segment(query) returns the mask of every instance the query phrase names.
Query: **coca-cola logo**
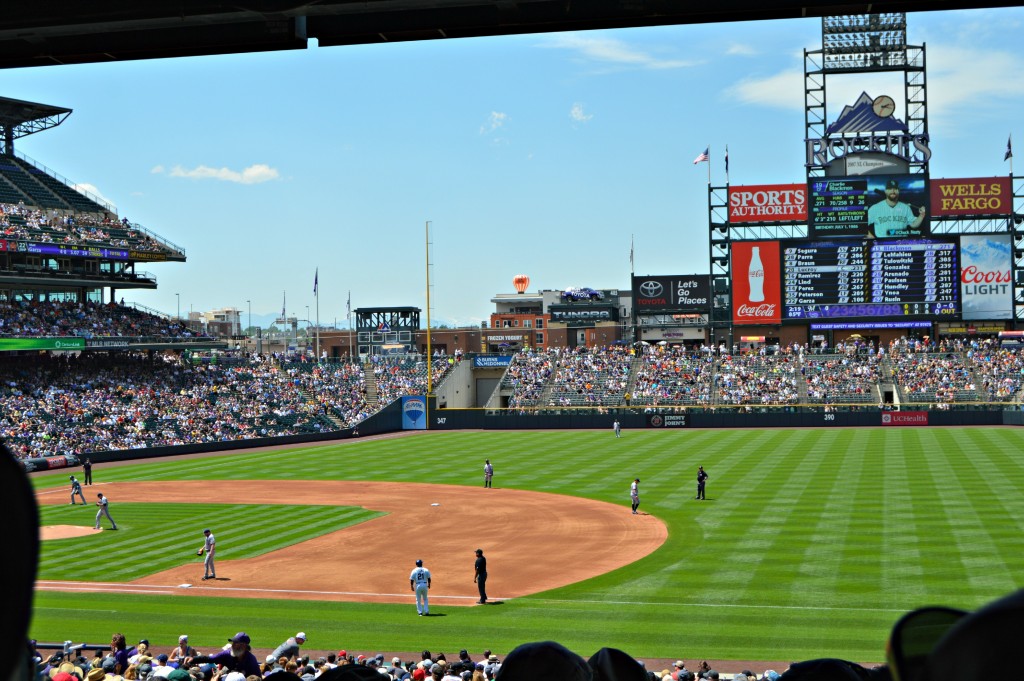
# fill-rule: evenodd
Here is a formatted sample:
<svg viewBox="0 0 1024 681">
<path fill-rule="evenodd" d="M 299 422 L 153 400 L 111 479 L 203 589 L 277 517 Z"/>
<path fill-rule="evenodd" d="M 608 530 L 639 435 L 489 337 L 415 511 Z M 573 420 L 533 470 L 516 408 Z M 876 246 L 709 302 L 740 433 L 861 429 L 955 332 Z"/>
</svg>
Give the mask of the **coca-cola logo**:
<svg viewBox="0 0 1024 681">
<path fill-rule="evenodd" d="M 739 306 L 737 312 L 739 316 L 748 317 L 770 318 L 775 316 L 775 303 L 762 303 L 756 306 L 744 304 Z"/>
<path fill-rule="evenodd" d="M 965 284 L 996 283 L 1011 283 L 1011 275 L 1009 269 L 1003 272 L 997 271 L 989 271 L 981 270 L 977 267 L 972 265 L 962 269 L 961 276 L 961 282 Z"/>
</svg>

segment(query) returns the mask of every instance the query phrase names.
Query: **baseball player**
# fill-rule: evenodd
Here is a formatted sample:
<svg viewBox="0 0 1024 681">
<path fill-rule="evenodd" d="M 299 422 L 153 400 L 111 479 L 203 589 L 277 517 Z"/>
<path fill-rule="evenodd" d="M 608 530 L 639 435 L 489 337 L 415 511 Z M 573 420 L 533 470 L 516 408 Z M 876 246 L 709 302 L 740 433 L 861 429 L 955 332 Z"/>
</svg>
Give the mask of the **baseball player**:
<svg viewBox="0 0 1024 681">
<path fill-rule="evenodd" d="M 484 468 L 485 480 L 485 488 L 492 488 L 493 467 L 489 459 L 486 459 Z"/>
<path fill-rule="evenodd" d="M 416 560 L 416 566 L 412 571 L 410 577 L 410 587 L 415 593 L 418 615 L 423 616 L 429 615 L 428 592 L 431 585 L 431 575 L 428 569 L 424 568 L 422 559 Z"/>
<path fill-rule="evenodd" d="M 636 478 L 631 484 L 630 489 L 630 493 L 632 509 L 632 514 L 637 515 L 640 502 L 639 493 L 639 487 L 640 479 Z"/>
<path fill-rule="evenodd" d="M 111 530 L 118 530 L 116 525 L 109 513 L 108 504 L 108 500 L 102 493 L 98 493 L 98 500 L 96 503 L 98 510 L 96 516 L 94 529 L 99 530 L 101 517 L 105 515 L 112 525 Z"/>
<path fill-rule="evenodd" d="M 621 438 L 621 425 L 619 420 L 615 419 L 613 426 L 614 433 L 616 438 Z"/>
<path fill-rule="evenodd" d="M 706 481 L 709 477 L 701 465 L 699 467 L 697 477 L 697 493 L 696 500 L 705 500 L 705 489 Z"/>
<path fill-rule="evenodd" d="M 215 550 L 215 539 L 210 529 L 204 529 L 203 533 L 205 538 L 203 546 L 199 548 L 196 554 L 202 556 L 205 552 L 204 567 L 204 575 L 203 580 L 216 579 L 214 560 Z"/>
<path fill-rule="evenodd" d="M 920 207 L 916 216 L 909 205 L 899 201 L 900 194 L 899 185 L 896 180 L 892 179 L 887 182 L 885 192 L 885 199 L 871 206 L 868 210 L 868 222 L 873 230 L 873 236 L 880 238 L 914 235 L 909 230 L 916 230 L 921 227 L 926 215 L 926 210 L 924 206 Z"/>
<path fill-rule="evenodd" d="M 87 503 L 82 492 L 82 487 L 80 482 L 73 475 L 70 476 L 71 486 L 71 505 L 76 505 L 75 498 L 76 494 L 82 499 L 82 505 L 87 505 Z"/>
</svg>

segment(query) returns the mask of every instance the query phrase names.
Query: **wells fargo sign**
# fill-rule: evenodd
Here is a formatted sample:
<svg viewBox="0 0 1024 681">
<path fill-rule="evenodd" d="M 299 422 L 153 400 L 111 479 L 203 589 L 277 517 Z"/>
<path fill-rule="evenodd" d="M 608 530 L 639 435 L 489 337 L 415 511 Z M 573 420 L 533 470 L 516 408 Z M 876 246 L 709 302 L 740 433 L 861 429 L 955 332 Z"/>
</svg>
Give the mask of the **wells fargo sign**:
<svg viewBox="0 0 1024 681">
<path fill-rule="evenodd" d="M 987 178 L 952 179 L 931 179 L 930 196 L 931 204 L 929 212 L 933 216 L 1003 216 L 1012 214 L 1012 193 L 1010 177 L 993 177 Z"/>
</svg>

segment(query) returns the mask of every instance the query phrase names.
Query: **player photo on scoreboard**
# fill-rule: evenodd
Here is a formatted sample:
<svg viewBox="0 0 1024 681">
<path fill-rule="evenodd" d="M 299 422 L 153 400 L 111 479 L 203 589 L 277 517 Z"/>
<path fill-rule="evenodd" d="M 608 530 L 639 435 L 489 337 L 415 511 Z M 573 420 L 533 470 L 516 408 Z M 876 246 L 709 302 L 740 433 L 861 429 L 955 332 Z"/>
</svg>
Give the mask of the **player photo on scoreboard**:
<svg viewBox="0 0 1024 681">
<path fill-rule="evenodd" d="M 930 235 L 930 231 L 926 201 L 928 194 L 927 178 L 920 175 L 880 175 L 866 176 L 867 184 L 865 203 L 867 210 L 867 237 L 880 239 L 893 238 L 910 238 Z"/>
</svg>

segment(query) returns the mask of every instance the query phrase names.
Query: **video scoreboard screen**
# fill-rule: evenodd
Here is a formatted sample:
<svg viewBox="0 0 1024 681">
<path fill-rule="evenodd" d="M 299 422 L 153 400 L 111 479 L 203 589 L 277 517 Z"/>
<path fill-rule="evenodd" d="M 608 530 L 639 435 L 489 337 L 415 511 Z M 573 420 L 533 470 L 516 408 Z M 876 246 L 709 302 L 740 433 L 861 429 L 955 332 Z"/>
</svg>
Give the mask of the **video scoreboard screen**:
<svg viewBox="0 0 1024 681">
<path fill-rule="evenodd" d="M 847 177 L 814 179 L 808 183 L 808 218 L 809 236 L 817 238 L 850 237 L 904 238 L 929 235 L 929 226 L 925 204 L 928 197 L 927 179 L 921 175 L 868 175 Z"/>
<path fill-rule="evenodd" d="M 958 251 L 956 240 L 922 239 L 903 240 L 861 240 L 791 241 L 782 243 L 782 307 L 784 320 L 804 320 L 867 317 L 883 319 L 960 315 L 960 297 Z"/>
</svg>

